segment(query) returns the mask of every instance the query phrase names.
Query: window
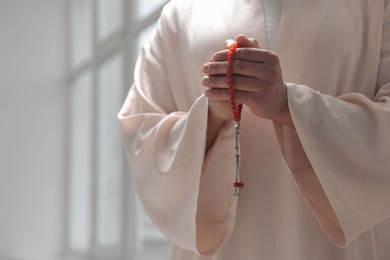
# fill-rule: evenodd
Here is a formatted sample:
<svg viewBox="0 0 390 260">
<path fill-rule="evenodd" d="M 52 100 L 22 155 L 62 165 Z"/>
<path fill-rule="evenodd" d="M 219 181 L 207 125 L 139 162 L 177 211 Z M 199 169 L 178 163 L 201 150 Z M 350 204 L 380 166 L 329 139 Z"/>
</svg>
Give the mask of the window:
<svg viewBox="0 0 390 260">
<path fill-rule="evenodd" d="M 67 180 L 67 209 L 65 249 L 67 255 L 90 258 L 129 259 L 169 259 L 171 245 L 153 225 L 145 213 L 134 191 L 134 187 L 124 154 L 117 115 L 132 81 L 134 63 L 142 44 L 154 28 L 162 7 L 168 0 L 67 0 L 69 47 L 68 51 L 69 121 L 69 172 Z"/>
</svg>

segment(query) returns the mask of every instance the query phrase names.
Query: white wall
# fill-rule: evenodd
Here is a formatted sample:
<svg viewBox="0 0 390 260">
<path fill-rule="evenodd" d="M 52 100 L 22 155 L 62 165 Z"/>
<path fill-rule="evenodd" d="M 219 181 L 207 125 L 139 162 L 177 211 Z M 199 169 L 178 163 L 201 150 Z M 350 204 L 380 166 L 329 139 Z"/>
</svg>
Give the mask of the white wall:
<svg viewBox="0 0 390 260">
<path fill-rule="evenodd" d="M 64 202 L 63 189 L 66 160 L 66 92 L 64 80 L 65 62 L 65 0 L 0 0 L 0 259 L 18 256 L 34 258 L 59 254 L 62 246 Z"/>
</svg>

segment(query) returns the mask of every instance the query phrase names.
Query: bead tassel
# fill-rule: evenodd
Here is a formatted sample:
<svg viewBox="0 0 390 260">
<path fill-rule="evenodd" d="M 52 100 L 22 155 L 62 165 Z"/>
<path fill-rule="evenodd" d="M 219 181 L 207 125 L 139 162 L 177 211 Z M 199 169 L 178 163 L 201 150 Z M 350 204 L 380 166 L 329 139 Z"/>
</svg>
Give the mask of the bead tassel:
<svg viewBox="0 0 390 260">
<path fill-rule="evenodd" d="M 241 190 L 244 186 L 244 182 L 241 182 L 240 171 L 240 163 L 239 140 L 240 126 L 241 114 L 243 105 L 241 104 L 237 105 L 235 99 L 234 92 L 234 88 L 232 68 L 232 64 L 233 56 L 237 48 L 239 47 L 237 43 L 234 43 L 230 45 L 228 54 L 227 59 L 227 63 L 228 65 L 226 70 L 227 72 L 228 87 L 230 98 L 230 100 L 233 116 L 236 124 L 235 129 L 235 147 L 236 155 L 235 153 L 236 163 L 236 179 L 234 183 L 235 192 L 234 195 L 237 196 L 241 196 L 242 192 Z"/>
</svg>

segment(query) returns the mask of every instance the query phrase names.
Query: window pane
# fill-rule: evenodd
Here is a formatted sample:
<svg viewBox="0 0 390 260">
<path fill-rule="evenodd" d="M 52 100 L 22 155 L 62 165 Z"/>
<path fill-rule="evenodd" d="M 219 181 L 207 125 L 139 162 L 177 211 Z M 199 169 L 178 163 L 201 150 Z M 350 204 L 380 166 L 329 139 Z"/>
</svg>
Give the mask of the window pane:
<svg viewBox="0 0 390 260">
<path fill-rule="evenodd" d="M 136 14 L 137 19 L 143 19 L 150 15 L 151 14 L 167 2 L 169 2 L 166 0 L 136 0 Z"/>
<path fill-rule="evenodd" d="M 74 67 L 78 66 L 84 62 L 91 57 L 92 51 L 93 38 L 92 31 L 92 0 L 71 0 L 70 3 L 71 7 L 70 12 L 70 33 L 71 55 L 71 66 Z"/>
<path fill-rule="evenodd" d="M 167 260 L 171 259 L 172 244 L 168 241 L 154 225 L 151 221 L 147 214 L 145 213 L 141 202 L 137 196 L 135 208 L 135 222 L 136 226 L 135 233 L 135 237 L 136 241 L 135 246 L 135 251 L 136 253 L 133 257 L 136 259 L 152 259 Z"/>
<path fill-rule="evenodd" d="M 117 115 L 123 101 L 123 60 L 121 56 L 115 56 L 102 65 L 99 71 L 99 83 L 98 94 L 99 98 L 98 117 L 98 139 L 99 143 L 98 156 L 98 172 L 99 174 L 98 181 L 98 244 L 106 246 L 114 246 L 120 244 L 121 230 L 121 203 L 122 181 L 123 147 Z"/>
<path fill-rule="evenodd" d="M 122 0 L 98 0 L 98 31 L 99 39 L 102 40 L 106 39 L 111 34 L 116 31 L 120 30 L 122 27 L 123 16 L 122 11 L 123 9 L 122 4 Z"/>
<path fill-rule="evenodd" d="M 69 245 L 74 250 L 85 250 L 89 248 L 90 242 L 90 228 L 91 216 L 90 212 L 91 208 L 92 152 L 92 84 L 90 73 L 84 73 L 71 87 L 71 107 L 70 111 L 71 121 L 71 150 L 70 158 L 71 162 L 70 171 L 70 197 L 69 201 L 70 217 L 70 228 Z"/>
</svg>

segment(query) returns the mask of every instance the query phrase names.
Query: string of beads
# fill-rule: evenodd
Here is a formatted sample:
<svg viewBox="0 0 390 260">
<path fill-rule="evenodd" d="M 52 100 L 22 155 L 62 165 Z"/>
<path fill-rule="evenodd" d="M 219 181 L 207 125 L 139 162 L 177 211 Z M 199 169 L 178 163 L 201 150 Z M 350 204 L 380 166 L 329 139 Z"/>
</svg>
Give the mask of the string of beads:
<svg viewBox="0 0 390 260">
<path fill-rule="evenodd" d="M 235 191 L 234 196 L 242 196 L 242 188 L 244 187 L 244 183 L 241 181 L 240 170 L 240 162 L 239 139 L 240 127 L 241 115 L 243 104 L 237 105 L 234 94 L 234 88 L 233 75 L 232 66 L 233 56 L 238 47 L 239 47 L 237 43 L 233 43 L 229 46 L 229 50 L 227 58 L 227 73 L 228 87 L 230 98 L 231 107 L 233 115 L 235 122 L 235 142 L 236 174 L 236 178 L 234 184 Z"/>
<path fill-rule="evenodd" d="M 227 74 L 228 86 L 230 97 L 230 101 L 234 119 L 236 122 L 241 120 L 241 113 L 243 105 L 244 104 L 239 104 L 237 107 L 234 94 L 234 87 L 232 71 L 232 67 L 231 65 L 233 60 L 233 56 L 237 48 L 239 47 L 237 43 L 232 43 L 229 48 L 229 50 L 227 58 L 227 65 L 228 63 L 227 70 Z"/>
</svg>

